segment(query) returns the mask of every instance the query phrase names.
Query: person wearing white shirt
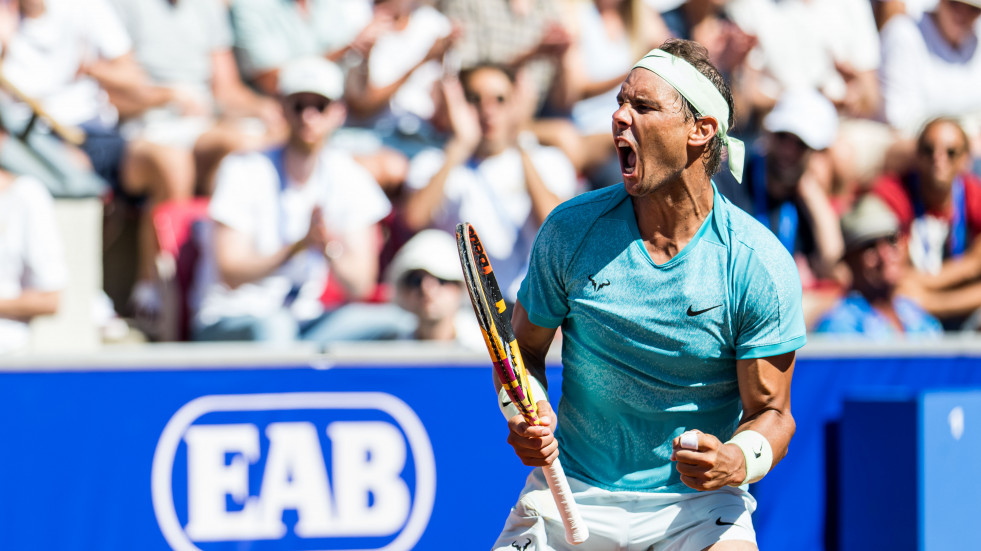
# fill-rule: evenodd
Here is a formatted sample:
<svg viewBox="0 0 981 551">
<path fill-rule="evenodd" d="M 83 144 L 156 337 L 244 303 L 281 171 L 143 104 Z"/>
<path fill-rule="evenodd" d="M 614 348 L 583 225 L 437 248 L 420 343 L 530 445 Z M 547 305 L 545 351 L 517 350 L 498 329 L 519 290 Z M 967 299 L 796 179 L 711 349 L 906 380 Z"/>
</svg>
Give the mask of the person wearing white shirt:
<svg viewBox="0 0 981 551">
<path fill-rule="evenodd" d="M 479 232 L 507 302 L 513 302 L 519 285 L 525 273 L 533 239 L 541 223 L 556 205 L 574 195 L 577 189 L 577 176 L 570 160 L 558 148 L 541 146 L 530 136 L 524 133 L 519 147 L 518 130 L 519 116 L 513 75 L 501 66 L 483 65 L 462 72 L 459 81 L 450 80 L 442 83 L 453 134 L 444 149 L 424 151 L 413 159 L 406 184 L 409 194 L 404 206 L 404 222 L 412 232 L 431 227 L 453 233 L 459 221 L 471 222 Z"/>
<path fill-rule="evenodd" d="M 51 195 L 39 181 L 29 176 L 16 176 L 0 170 L 0 356 L 24 351 L 30 341 L 30 331 L 28 323 L 34 316 L 54 314 L 58 308 L 61 290 L 65 288 L 68 276 L 62 246 L 58 235 Z"/>
<path fill-rule="evenodd" d="M 372 177 L 346 153 L 329 147 L 329 137 L 343 122 L 347 111 L 340 99 L 343 92 L 343 75 L 337 66 L 321 58 L 306 58 L 287 65 L 280 73 L 279 86 L 290 135 L 286 146 L 264 153 L 245 153 L 227 157 L 219 168 L 209 213 L 214 223 L 207 245 L 214 248 L 200 265 L 196 290 L 191 299 L 199 304 L 192 326 L 192 336 L 197 340 L 256 340 L 283 343 L 299 339 L 325 343 L 338 335 L 331 334 L 331 321 L 340 310 L 326 311 L 321 300 L 330 272 L 351 299 L 362 299 L 374 290 L 378 275 L 379 230 L 377 225 L 391 210 L 390 204 Z"/>
</svg>

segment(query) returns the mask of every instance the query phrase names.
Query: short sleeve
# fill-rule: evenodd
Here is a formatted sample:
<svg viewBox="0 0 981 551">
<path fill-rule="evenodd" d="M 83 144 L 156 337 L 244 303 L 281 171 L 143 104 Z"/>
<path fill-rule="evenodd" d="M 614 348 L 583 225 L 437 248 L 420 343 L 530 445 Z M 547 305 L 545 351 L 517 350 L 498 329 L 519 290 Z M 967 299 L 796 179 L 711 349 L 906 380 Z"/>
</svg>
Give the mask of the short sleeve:
<svg viewBox="0 0 981 551">
<path fill-rule="evenodd" d="M 564 271 L 571 261 L 568 232 L 564 230 L 564 217 L 555 217 L 557 211 L 553 211 L 540 228 L 533 245 L 530 257 L 528 273 L 520 286 L 517 297 L 528 314 L 530 322 L 542 327 L 558 328 L 570 311 Z"/>
<path fill-rule="evenodd" d="M 210 30 L 209 35 L 211 42 L 210 46 L 212 51 L 230 50 L 233 45 L 233 37 L 229 12 L 228 8 L 218 0 L 194 0 L 197 2 L 202 2 L 202 8 L 205 12 L 207 27 Z"/>
<path fill-rule="evenodd" d="M 264 198 L 274 199 L 267 189 L 269 185 L 278 185 L 279 178 L 272 163 L 259 154 L 229 155 L 220 164 L 215 177 L 215 189 L 209 204 L 209 215 L 215 221 L 248 235 L 254 235 L 259 217 L 255 209 L 256 204 L 265 200 Z"/>
<path fill-rule="evenodd" d="M 23 176 L 17 184 L 23 188 L 23 196 L 25 200 L 25 208 L 29 210 L 27 238 L 24 249 L 25 253 L 25 270 L 23 287 L 41 291 L 54 291 L 63 289 L 67 283 L 68 277 L 63 248 L 54 211 L 54 202 L 51 196 L 41 183 L 31 177 Z"/>
<path fill-rule="evenodd" d="M 325 219 L 332 228 L 342 232 L 357 231 L 378 223 L 391 212 L 391 204 L 376 181 L 367 170 L 346 154 L 335 152 L 328 152 L 322 163 L 332 168 L 333 172 L 329 176 L 329 180 L 335 185 L 336 201 L 329 197 L 325 209 Z"/>
<path fill-rule="evenodd" d="M 534 151 L 533 160 L 534 165 L 546 186 L 562 200 L 568 199 L 576 193 L 577 177 L 575 169 L 568 157 L 559 149 L 552 147 L 542 147 Z"/>
<path fill-rule="evenodd" d="M 266 5 L 270 4 L 269 0 L 238 0 L 231 5 L 231 19 L 234 32 L 235 46 L 241 58 L 243 69 L 255 74 L 279 67 L 291 59 L 293 54 L 288 40 L 278 39 L 275 29 L 266 19 L 269 15 Z"/>
<path fill-rule="evenodd" d="M 78 11 L 85 19 L 86 40 L 90 41 L 102 57 L 109 60 L 116 59 L 132 51 L 133 43 L 121 19 L 113 7 L 104 0 L 91 0 L 84 4 L 84 9 Z"/>
<path fill-rule="evenodd" d="M 774 238 L 767 246 L 759 246 L 755 250 L 743 248 L 735 259 L 735 291 L 737 316 L 734 321 L 736 335 L 735 346 L 737 359 L 765 358 L 782 354 L 799 349 L 806 343 L 806 329 L 802 305 L 802 288 L 799 274 L 791 256 Z"/>
</svg>

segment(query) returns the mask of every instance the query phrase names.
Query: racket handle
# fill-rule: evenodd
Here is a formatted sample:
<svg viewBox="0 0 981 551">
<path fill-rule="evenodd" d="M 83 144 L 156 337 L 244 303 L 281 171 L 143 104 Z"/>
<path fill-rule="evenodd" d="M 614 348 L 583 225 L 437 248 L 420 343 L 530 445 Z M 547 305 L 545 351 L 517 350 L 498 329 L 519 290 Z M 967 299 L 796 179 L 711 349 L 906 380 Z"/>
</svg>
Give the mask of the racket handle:
<svg viewBox="0 0 981 551">
<path fill-rule="evenodd" d="M 588 537 L 588 530 L 574 499 L 570 486 L 557 457 L 551 465 L 542 467 L 548 485 L 558 508 L 561 519 L 565 528 L 567 542 L 574 545 L 584 542 Z"/>
</svg>

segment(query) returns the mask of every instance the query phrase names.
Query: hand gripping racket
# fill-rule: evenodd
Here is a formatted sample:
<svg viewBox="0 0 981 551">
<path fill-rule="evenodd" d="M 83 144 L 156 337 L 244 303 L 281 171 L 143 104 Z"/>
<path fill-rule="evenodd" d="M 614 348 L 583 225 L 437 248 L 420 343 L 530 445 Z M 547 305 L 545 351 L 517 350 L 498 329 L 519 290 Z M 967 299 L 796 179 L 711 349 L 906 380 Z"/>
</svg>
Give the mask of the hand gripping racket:
<svg viewBox="0 0 981 551">
<path fill-rule="evenodd" d="M 458 247 L 465 280 L 472 304 L 496 373 L 511 400 L 518 407 L 527 423 L 535 425 L 540 425 L 535 397 L 531 396 L 526 372 L 510 322 L 504 315 L 506 307 L 490 262 L 472 225 L 465 222 L 457 225 L 456 232 Z M 566 540 L 572 544 L 580 544 L 588 538 L 588 530 L 580 515 L 558 457 L 551 465 L 542 467 L 549 487 L 557 505 L 566 533 Z"/>
</svg>

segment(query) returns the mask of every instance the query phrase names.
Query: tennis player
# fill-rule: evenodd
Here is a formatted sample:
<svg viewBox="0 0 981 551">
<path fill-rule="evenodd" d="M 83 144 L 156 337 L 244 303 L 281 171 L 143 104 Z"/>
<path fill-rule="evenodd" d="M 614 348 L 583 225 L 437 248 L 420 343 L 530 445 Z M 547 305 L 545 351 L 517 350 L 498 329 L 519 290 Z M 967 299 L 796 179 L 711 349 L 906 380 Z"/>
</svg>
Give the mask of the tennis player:
<svg viewBox="0 0 981 551">
<path fill-rule="evenodd" d="M 509 442 L 524 464 L 541 467 L 560 456 L 591 536 L 577 550 L 757 550 L 751 514 L 757 505 L 746 489 L 784 457 L 796 426 L 790 412 L 790 388 L 796 350 L 806 343 L 800 280 L 793 261 L 772 233 L 717 192 L 711 179 L 728 147 L 728 169 L 741 181 L 743 145 L 726 133 L 733 123 L 731 92 L 702 46 L 690 41 L 670 40 L 638 61 L 621 87 L 613 120 L 613 137 L 620 156 L 623 184 L 580 195 L 555 208 L 542 227 L 534 244 L 529 272 L 519 291 L 512 323 L 530 374 L 533 396 L 545 396 L 545 356 L 559 326 L 562 330 L 563 391 L 556 415 L 545 401 L 538 401 L 547 426 L 528 426 L 510 405 L 501 405 L 510 426 Z M 564 530 L 540 469 L 534 469 L 494 548 L 500 550 L 566 549 Z"/>
</svg>

